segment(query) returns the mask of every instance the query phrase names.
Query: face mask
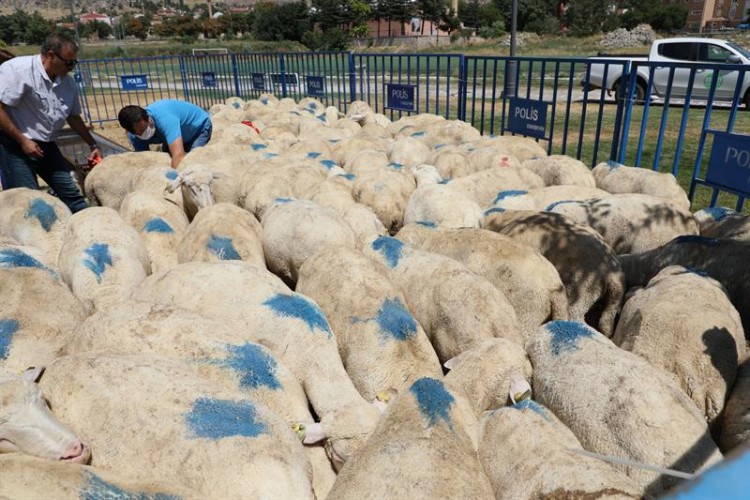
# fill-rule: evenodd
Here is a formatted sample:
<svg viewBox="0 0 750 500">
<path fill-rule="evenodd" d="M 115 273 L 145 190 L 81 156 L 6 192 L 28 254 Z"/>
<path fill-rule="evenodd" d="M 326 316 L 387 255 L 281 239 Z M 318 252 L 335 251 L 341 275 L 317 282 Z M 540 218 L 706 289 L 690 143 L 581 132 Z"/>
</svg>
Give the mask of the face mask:
<svg viewBox="0 0 750 500">
<path fill-rule="evenodd" d="M 152 121 L 150 119 L 148 127 L 144 130 L 142 134 L 138 136 L 137 137 L 142 140 L 148 140 L 152 138 L 154 136 L 155 132 L 155 128 Z"/>
</svg>

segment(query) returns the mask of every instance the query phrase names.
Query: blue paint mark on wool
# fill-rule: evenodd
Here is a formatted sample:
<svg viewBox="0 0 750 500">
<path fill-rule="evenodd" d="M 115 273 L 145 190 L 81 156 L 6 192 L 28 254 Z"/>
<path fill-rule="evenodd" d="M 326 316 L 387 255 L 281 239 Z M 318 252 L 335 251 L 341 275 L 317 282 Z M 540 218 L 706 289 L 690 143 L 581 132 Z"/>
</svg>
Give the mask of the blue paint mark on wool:
<svg viewBox="0 0 750 500">
<path fill-rule="evenodd" d="M 445 178 L 447 179 L 443 179 L 437 183 L 440 184 L 445 185 L 452 181 L 452 178 Z"/>
<path fill-rule="evenodd" d="M 419 131 L 411 134 L 411 137 L 421 137 L 425 135 L 425 132 L 423 131 Z"/>
<path fill-rule="evenodd" d="M 687 266 L 685 270 L 677 274 L 694 274 L 701 277 L 709 277 L 709 275 L 705 270 L 693 267 L 692 267 Z"/>
<path fill-rule="evenodd" d="M 720 221 L 730 215 L 737 213 L 735 210 L 725 207 L 710 207 L 701 211 L 712 217 L 711 218 L 716 221 Z"/>
<path fill-rule="evenodd" d="M 306 107 L 308 107 L 312 109 L 317 109 L 318 107 L 317 103 L 313 102 L 311 102 L 307 104 Z"/>
<path fill-rule="evenodd" d="M 240 107 L 240 103 L 236 102 L 234 102 L 233 101 L 232 106 L 235 109 L 239 109 Z"/>
<path fill-rule="evenodd" d="M 400 163 L 396 162 L 392 162 L 387 165 L 395 170 L 400 171 L 403 169 L 404 165 Z"/>
<path fill-rule="evenodd" d="M 206 248 L 213 254 L 221 260 L 243 260 L 234 246 L 231 238 L 213 235 L 211 236 L 206 244 Z"/>
<path fill-rule="evenodd" d="M 405 341 L 414 338 L 417 332 L 417 324 L 415 320 L 399 298 L 393 299 L 386 299 L 377 313 L 376 320 L 380 329 L 394 339 L 401 341 Z"/>
<path fill-rule="evenodd" d="M 321 114 L 316 116 L 316 118 L 320 121 L 326 123 L 327 121 L 327 117 L 324 115 L 326 114 Z"/>
<path fill-rule="evenodd" d="M 130 500 L 180 500 L 181 497 L 162 493 L 153 493 L 133 492 L 127 491 L 115 485 L 105 481 L 89 470 L 85 470 L 84 475 L 83 484 L 79 492 L 79 496 L 80 500 L 100 500 L 107 499 Z"/>
<path fill-rule="evenodd" d="M 170 170 L 165 173 L 165 177 L 170 180 L 174 180 L 178 178 L 178 174 L 179 175 L 177 171 L 172 169 L 173 170 Z"/>
<path fill-rule="evenodd" d="M 267 145 L 260 143 L 254 143 L 250 145 L 251 149 L 255 151 L 262 150 L 267 148 Z"/>
<path fill-rule="evenodd" d="M 394 238 L 386 236 L 380 236 L 371 245 L 374 250 L 380 252 L 385 258 L 390 268 L 395 268 L 398 264 L 401 257 L 404 246 L 402 242 Z"/>
<path fill-rule="evenodd" d="M 345 174 L 339 174 L 338 176 L 345 178 L 348 180 L 353 180 L 357 177 L 356 176 L 355 174 L 347 173 Z"/>
<path fill-rule="evenodd" d="M 298 319 L 306 323 L 312 332 L 317 328 L 325 332 L 327 337 L 331 338 L 332 334 L 329 325 L 322 310 L 317 305 L 298 294 L 291 295 L 277 294 L 262 303 L 274 311 L 278 316 Z"/>
<path fill-rule="evenodd" d="M 235 436 L 254 437 L 269 433 L 266 424 L 258 420 L 256 407 L 250 401 L 232 401 L 209 398 L 199 398 L 194 402 L 193 409 L 186 415 L 186 422 L 194 437 L 218 440 L 223 438 Z"/>
<path fill-rule="evenodd" d="M 106 269 L 106 265 L 112 267 L 112 261 L 108 244 L 99 243 L 95 243 L 84 251 L 86 255 L 83 260 L 84 265 L 96 275 L 97 283 L 101 284 L 102 280 L 102 276 Z"/>
<path fill-rule="evenodd" d="M 39 198 L 35 198 L 30 202 L 28 210 L 25 212 L 24 217 L 28 219 L 34 218 L 38 220 L 45 232 L 49 232 L 54 224 L 58 219 L 53 207 L 43 199 Z"/>
<path fill-rule="evenodd" d="M 608 160 L 606 163 L 610 169 L 616 169 L 620 167 L 624 166 L 624 165 L 618 162 L 612 160 Z"/>
<path fill-rule="evenodd" d="M 501 200 L 512 197 L 521 196 L 529 193 L 528 191 L 522 190 L 507 190 L 503 191 L 499 191 L 493 203 L 496 203 Z"/>
<path fill-rule="evenodd" d="M 561 354 L 571 352 L 579 349 L 579 345 L 580 339 L 585 337 L 594 338 L 594 331 L 589 327 L 582 323 L 573 321 L 552 321 L 545 326 L 551 337 L 551 346 L 553 354 L 557 356 Z"/>
<path fill-rule="evenodd" d="M 309 152 L 307 155 L 307 157 L 311 159 L 315 159 L 319 157 L 323 153 L 317 152 Z"/>
<path fill-rule="evenodd" d="M 6 359 L 8 355 L 14 334 L 18 331 L 19 327 L 18 321 L 13 319 L 0 319 L 0 359 Z"/>
<path fill-rule="evenodd" d="M 0 249 L 0 268 L 31 267 L 43 269 L 47 269 L 42 263 L 24 252 L 20 250 L 11 248 L 7 248 L 3 249 Z"/>
<path fill-rule="evenodd" d="M 333 144 L 335 144 L 341 141 L 338 139 L 329 139 L 328 141 Z"/>
<path fill-rule="evenodd" d="M 318 162 L 328 169 L 330 169 L 338 165 L 337 164 L 334 160 L 327 159 L 325 159 Z"/>
<path fill-rule="evenodd" d="M 165 221 L 159 217 L 155 217 L 148 220 L 145 224 L 143 230 L 148 233 L 174 233 L 173 228 Z"/>
<path fill-rule="evenodd" d="M 719 240 L 702 236 L 694 235 L 683 235 L 678 237 L 673 240 L 674 244 L 692 244 L 706 246 L 719 246 Z"/>
<path fill-rule="evenodd" d="M 551 212 L 552 211 L 558 206 L 566 204 L 581 204 L 581 202 L 577 200 L 559 200 L 552 203 L 546 207 L 543 211 L 547 212 Z"/>
<path fill-rule="evenodd" d="M 547 421 L 551 421 L 546 409 L 533 400 L 528 399 L 517 403 L 510 407 L 517 410 L 524 410 L 528 409 L 538 414 L 542 417 Z"/>
<path fill-rule="evenodd" d="M 265 105 L 268 105 L 269 101 L 269 99 L 265 97 L 264 97 L 260 99 L 261 103 Z"/>
<path fill-rule="evenodd" d="M 493 208 L 486 210 L 484 213 L 485 216 L 489 215 L 493 213 L 502 213 L 506 211 L 506 209 L 498 207 L 493 207 Z"/>
<path fill-rule="evenodd" d="M 224 363 L 228 367 L 241 374 L 240 383 L 240 387 L 247 389 L 256 389 L 262 387 L 266 387 L 270 389 L 277 390 L 281 389 L 281 384 L 276 376 L 277 362 L 268 352 L 256 344 L 248 343 L 239 346 L 231 345 L 227 345 L 227 351 L 231 354 Z"/>
<path fill-rule="evenodd" d="M 452 428 L 450 416 L 450 411 L 455 399 L 445 388 L 442 382 L 432 378 L 426 377 L 417 380 L 412 385 L 409 390 L 415 396 L 419 409 L 423 416 L 427 418 L 431 427 L 437 424 L 439 420 L 443 420 Z"/>
<path fill-rule="evenodd" d="M 278 153 L 264 153 L 263 156 L 264 159 L 270 159 L 278 156 Z"/>
<path fill-rule="evenodd" d="M 426 227 L 430 228 L 434 228 L 433 229 L 437 227 L 437 225 L 435 222 L 429 221 L 417 221 L 416 224 Z"/>
<path fill-rule="evenodd" d="M 278 197 L 274 199 L 275 204 L 276 203 L 285 204 L 293 202 L 294 200 L 293 198 L 285 197 Z"/>
</svg>

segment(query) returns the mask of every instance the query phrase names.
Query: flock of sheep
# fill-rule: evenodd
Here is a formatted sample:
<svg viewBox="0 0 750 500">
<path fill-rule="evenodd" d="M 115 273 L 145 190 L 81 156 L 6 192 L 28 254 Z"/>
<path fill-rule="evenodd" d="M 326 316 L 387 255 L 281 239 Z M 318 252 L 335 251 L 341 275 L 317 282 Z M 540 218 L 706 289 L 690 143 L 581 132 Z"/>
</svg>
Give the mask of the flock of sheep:
<svg viewBox="0 0 750 500">
<path fill-rule="evenodd" d="M 126 153 L 107 157 L 87 175 L 83 187 L 92 207 L 72 215 L 61 201 L 41 191 L 16 189 L 0 192 L 0 450 L 0 483 L 0 498 L 432 498 L 641 498 L 667 493 L 750 439 L 750 375 L 744 332 L 750 329 L 750 219 L 727 209 L 706 209 L 692 214 L 687 197 L 673 176 L 607 162 L 591 168 L 566 156 L 550 156 L 533 140 L 512 136 L 486 137 L 467 124 L 424 113 L 391 121 L 362 102 L 350 103 L 346 115 L 309 97 L 298 102 L 265 94 L 257 100 L 232 99 L 211 109 L 215 137 L 208 145 L 190 152 L 175 172 L 165 152 Z"/>
</svg>

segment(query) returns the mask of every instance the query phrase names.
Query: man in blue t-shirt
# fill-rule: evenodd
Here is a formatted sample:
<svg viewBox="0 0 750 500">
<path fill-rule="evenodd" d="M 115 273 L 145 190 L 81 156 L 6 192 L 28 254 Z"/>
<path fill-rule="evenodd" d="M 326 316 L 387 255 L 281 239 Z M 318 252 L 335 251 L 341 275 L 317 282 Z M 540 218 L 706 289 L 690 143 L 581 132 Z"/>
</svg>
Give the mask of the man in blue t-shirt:
<svg viewBox="0 0 750 500">
<path fill-rule="evenodd" d="M 136 105 L 128 105 L 121 109 L 118 115 L 119 124 L 128 132 L 128 136 L 136 151 L 148 151 L 150 144 L 161 144 L 164 151 L 168 151 L 172 159 L 171 164 L 172 168 L 176 168 L 187 153 L 192 149 L 203 146 L 210 140 L 212 132 L 212 125 L 208 113 L 202 109 L 190 103 L 178 100 L 160 100 L 144 108 Z"/>
</svg>

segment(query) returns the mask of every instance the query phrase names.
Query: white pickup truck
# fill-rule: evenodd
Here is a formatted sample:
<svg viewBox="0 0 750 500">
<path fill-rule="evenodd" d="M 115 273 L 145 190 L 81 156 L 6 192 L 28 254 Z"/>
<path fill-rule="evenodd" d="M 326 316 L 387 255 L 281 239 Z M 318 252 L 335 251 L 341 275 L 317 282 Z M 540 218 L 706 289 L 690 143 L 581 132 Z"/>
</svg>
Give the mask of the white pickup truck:
<svg viewBox="0 0 750 500">
<path fill-rule="evenodd" d="M 627 88 L 629 75 L 623 75 L 624 66 L 618 64 L 594 63 L 598 59 L 611 60 L 624 59 L 636 62 L 640 61 L 703 64 L 715 64 L 720 63 L 750 65 L 750 52 L 734 43 L 725 40 L 691 37 L 661 39 L 653 41 L 649 56 L 608 56 L 604 54 L 592 58 L 580 82 L 585 91 L 600 89 L 605 89 L 608 93 L 621 91 Z M 732 101 L 741 70 L 720 70 L 714 97 L 715 101 Z M 714 71 L 700 68 L 696 70 L 691 97 L 696 100 L 707 99 Z M 686 67 L 674 68 L 674 75 L 672 80 L 670 98 L 685 98 L 690 80 L 690 69 Z M 671 68 L 667 66 L 657 67 L 653 71 L 652 91 L 651 96 L 661 97 L 665 96 L 669 83 Z M 634 97 L 638 102 L 645 100 L 648 81 L 651 75 L 649 66 L 637 65 L 637 73 Z M 746 107 L 750 108 L 750 67 L 743 77 L 740 98 Z M 604 78 L 606 68 L 606 82 Z"/>
</svg>

